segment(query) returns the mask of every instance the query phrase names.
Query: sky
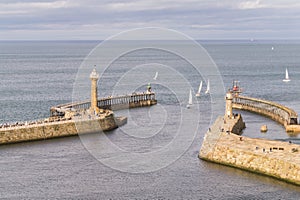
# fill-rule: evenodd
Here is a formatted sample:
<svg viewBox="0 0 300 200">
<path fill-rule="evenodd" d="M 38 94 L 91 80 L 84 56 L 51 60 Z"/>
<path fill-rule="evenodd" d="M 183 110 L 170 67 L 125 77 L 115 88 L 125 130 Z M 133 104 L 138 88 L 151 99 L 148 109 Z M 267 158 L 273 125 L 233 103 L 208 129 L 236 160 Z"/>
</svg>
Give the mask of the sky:
<svg viewBox="0 0 300 200">
<path fill-rule="evenodd" d="M 111 36 L 131 29 L 147 27 L 158 27 L 172 29 L 183 33 L 195 39 L 212 40 L 235 39 L 300 39 L 300 0 L 0 0 L 0 40 L 103 40 Z"/>
</svg>

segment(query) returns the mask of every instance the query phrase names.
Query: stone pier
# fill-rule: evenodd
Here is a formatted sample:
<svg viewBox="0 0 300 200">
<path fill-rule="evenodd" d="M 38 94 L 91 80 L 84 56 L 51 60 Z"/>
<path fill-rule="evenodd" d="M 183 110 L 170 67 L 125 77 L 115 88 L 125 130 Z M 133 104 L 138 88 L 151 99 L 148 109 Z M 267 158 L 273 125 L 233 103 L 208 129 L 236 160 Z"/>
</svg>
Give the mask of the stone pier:
<svg viewBox="0 0 300 200">
<path fill-rule="evenodd" d="M 209 161 L 246 170 L 249 171 L 266 175 L 298 185 L 300 185 L 300 146 L 295 144 L 291 144 L 287 142 L 264 140 L 266 139 L 254 139 L 237 135 L 236 134 L 223 132 L 218 129 L 224 125 L 222 117 L 217 119 L 215 123 L 206 134 L 199 154 L 199 158 Z"/>
<path fill-rule="evenodd" d="M 6 124 L 0 125 L 0 144 L 4 144 L 36 140 L 40 140 L 52 138 L 70 136 L 87 133 L 107 131 L 114 129 L 126 123 L 128 118 L 124 117 L 115 117 L 113 111 L 113 110 L 133 108 L 154 105 L 158 102 L 155 98 L 155 93 L 151 92 L 151 87 L 149 83 L 147 89 L 144 93 L 135 93 L 128 95 L 112 97 L 108 97 L 98 100 L 98 94 L 97 83 L 99 76 L 95 68 L 90 74 L 91 86 L 91 99 L 86 101 L 74 103 L 69 103 L 52 107 L 50 110 L 50 117 L 42 120 L 36 120 L 32 122 L 23 122 L 12 124 Z"/>
<path fill-rule="evenodd" d="M 72 136 L 82 134 L 99 132 L 112 130 L 122 125 L 127 122 L 127 117 L 115 117 L 111 111 L 105 111 L 107 112 L 100 117 L 93 117 L 92 119 L 86 118 L 80 118 L 67 120 L 63 120 L 50 122 L 42 122 L 19 126 L 11 127 L 0 128 L 0 144 L 5 144 L 21 142 L 37 140 L 41 140 L 60 137 Z"/>
<path fill-rule="evenodd" d="M 239 115 L 234 115 L 233 119 L 231 116 L 230 107 L 232 100 L 230 94 L 226 98 L 226 109 L 225 116 L 218 117 L 213 125 L 209 129 L 205 135 L 199 154 L 199 158 L 209 161 L 246 170 L 266 175 L 298 185 L 300 185 L 300 146 L 289 142 L 273 141 L 262 139 L 255 139 L 246 137 L 239 135 L 244 123 Z"/>
<path fill-rule="evenodd" d="M 299 133 L 300 131 L 300 126 L 298 123 L 298 116 L 296 112 L 292 109 L 280 104 L 274 102 L 256 98 L 237 95 L 235 97 L 234 95 L 232 106 L 234 109 L 238 109 L 256 113 L 262 115 L 266 116 L 283 125 L 288 133 L 290 134 Z"/>
</svg>

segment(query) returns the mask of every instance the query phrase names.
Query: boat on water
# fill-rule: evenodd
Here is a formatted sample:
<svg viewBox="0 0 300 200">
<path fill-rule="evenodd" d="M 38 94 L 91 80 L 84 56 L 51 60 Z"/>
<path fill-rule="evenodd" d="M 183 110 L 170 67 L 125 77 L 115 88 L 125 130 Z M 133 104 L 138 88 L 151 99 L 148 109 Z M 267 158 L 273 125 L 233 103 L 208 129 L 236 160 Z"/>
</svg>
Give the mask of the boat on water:
<svg viewBox="0 0 300 200">
<path fill-rule="evenodd" d="M 202 86 L 203 82 L 201 81 L 199 85 L 198 91 L 197 92 L 195 96 L 198 97 L 200 97 L 201 89 L 202 91 Z"/>
<path fill-rule="evenodd" d="M 154 78 L 152 79 L 157 80 L 158 74 L 158 72 L 156 72 Z"/>
<path fill-rule="evenodd" d="M 233 83 L 232 88 L 228 90 L 235 96 L 238 96 L 242 91 L 242 90 L 239 85 L 240 81 L 236 80 L 234 80 Z"/>
<path fill-rule="evenodd" d="M 290 80 L 288 70 L 286 67 L 285 75 L 285 79 L 283 79 L 283 82 L 289 82 Z"/>
<path fill-rule="evenodd" d="M 192 95 L 192 91 L 190 88 L 189 98 L 187 106 L 187 108 L 191 108 L 189 107 L 193 104 Z"/>
<path fill-rule="evenodd" d="M 210 82 L 208 78 L 207 86 L 207 90 L 206 88 L 205 94 L 211 93 L 210 92 Z"/>
</svg>

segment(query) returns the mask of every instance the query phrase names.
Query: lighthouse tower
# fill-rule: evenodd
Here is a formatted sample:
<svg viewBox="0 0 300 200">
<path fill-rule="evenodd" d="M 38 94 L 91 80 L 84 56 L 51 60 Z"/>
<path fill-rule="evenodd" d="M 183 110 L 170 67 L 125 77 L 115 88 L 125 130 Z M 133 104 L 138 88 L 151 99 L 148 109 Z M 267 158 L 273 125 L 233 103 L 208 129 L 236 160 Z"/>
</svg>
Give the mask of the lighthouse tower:
<svg viewBox="0 0 300 200">
<path fill-rule="evenodd" d="M 99 109 L 97 105 L 98 100 L 97 91 L 97 82 L 99 78 L 99 74 L 97 73 L 95 68 L 94 68 L 90 75 L 91 83 L 91 105 L 90 109 L 91 113 L 93 113 L 97 114 L 99 111 Z"/>
<path fill-rule="evenodd" d="M 233 96 L 231 92 L 229 90 L 226 94 L 225 101 L 226 99 L 226 103 L 225 116 L 227 118 L 232 119 L 233 116 L 232 107 Z"/>
</svg>

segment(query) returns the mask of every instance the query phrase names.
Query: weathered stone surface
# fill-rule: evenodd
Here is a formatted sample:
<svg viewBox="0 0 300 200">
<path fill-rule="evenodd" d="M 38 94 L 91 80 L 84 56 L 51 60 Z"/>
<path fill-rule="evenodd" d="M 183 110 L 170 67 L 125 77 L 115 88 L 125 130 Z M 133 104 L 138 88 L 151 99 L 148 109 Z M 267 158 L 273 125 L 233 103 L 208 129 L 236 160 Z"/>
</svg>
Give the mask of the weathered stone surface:
<svg viewBox="0 0 300 200">
<path fill-rule="evenodd" d="M 8 129 L 0 129 L 0 144 L 14 143 L 18 142 L 27 141 L 47 139 L 51 138 L 69 136 L 88 133 L 99 131 L 106 131 L 114 129 L 118 126 L 114 117 L 112 113 L 103 117 L 95 119 L 89 120 L 77 120 L 76 122 L 73 120 L 64 121 L 32 125 L 25 126 Z M 118 123 L 122 124 L 127 118 L 120 118 Z"/>
<path fill-rule="evenodd" d="M 220 127 L 224 126 L 223 118 L 219 117 L 207 133 L 203 142 L 199 155 L 200 158 L 206 160 L 251 171 L 257 173 L 268 175 L 285 181 L 300 185 L 300 145 L 292 144 L 286 142 L 265 140 L 263 139 L 255 139 L 236 135 L 231 133 L 221 132 Z"/>
<path fill-rule="evenodd" d="M 292 133 L 300 133 L 300 126 L 297 122 L 298 115 L 297 114 L 294 110 L 283 105 L 270 101 L 255 98 L 242 96 L 237 96 L 236 95 L 235 100 L 232 104 L 232 108 L 237 109 L 243 110 L 266 116 L 278 122 L 283 125 L 286 129 L 287 132 Z"/>
</svg>

